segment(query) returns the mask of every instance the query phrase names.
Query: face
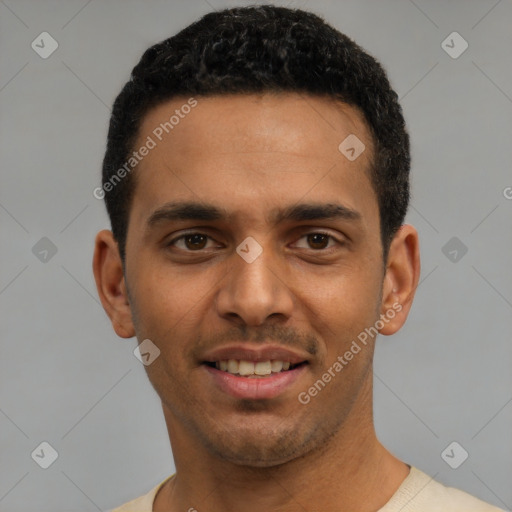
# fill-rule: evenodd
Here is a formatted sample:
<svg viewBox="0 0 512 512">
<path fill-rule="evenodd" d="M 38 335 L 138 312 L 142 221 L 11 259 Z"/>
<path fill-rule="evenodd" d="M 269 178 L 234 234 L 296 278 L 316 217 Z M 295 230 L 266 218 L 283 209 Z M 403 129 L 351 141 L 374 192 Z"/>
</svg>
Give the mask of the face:
<svg viewBox="0 0 512 512">
<path fill-rule="evenodd" d="M 150 111 L 142 123 L 137 148 L 151 139 L 156 143 L 135 169 L 137 182 L 129 220 L 123 292 L 128 313 L 112 320 L 118 334 L 127 337 L 136 333 L 139 342 L 149 338 L 161 353 L 145 370 L 161 399 L 170 429 L 181 429 L 212 455 L 240 464 L 266 466 L 283 463 L 317 448 L 341 429 L 363 396 L 370 382 L 373 341 L 370 336 L 357 352 L 352 343 L 385 312 L 382 296 L 390 293 L 385 282 L 377 199 L 368 175 L 372 149 L 371 138 L 360 114 L 353 107 L 321 98 L 266 94 L 197 98 L 194 108 L 182 109 L 188 99 L 174 99 Z M 351 162 L 337 147 L 352 133 L 367 147 L 360 156 Z M 179 109 L 181 119 L 167 132 L 157 129 Z M 325 383 L 309 392 L 319 379 Z"/>
</svg>

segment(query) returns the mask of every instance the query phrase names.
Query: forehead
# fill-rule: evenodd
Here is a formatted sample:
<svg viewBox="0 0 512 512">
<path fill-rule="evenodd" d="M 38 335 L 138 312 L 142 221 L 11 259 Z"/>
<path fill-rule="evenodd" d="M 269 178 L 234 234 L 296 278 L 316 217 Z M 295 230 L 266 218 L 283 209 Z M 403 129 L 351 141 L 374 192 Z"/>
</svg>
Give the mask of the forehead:
<svg viewBox="0 0 512 512">
<path fill-rule="evenodd" d="M 247 151 L 268 152 L 285 150 L 306 156 L 325 151 L 327 144 L 334 143 L 335 151 L 341 139 L 353 133 L 370 143 L 368 130 L 361 112 L 353 106 L 328 98 L 286 93 L 243 94 L 188 98 L 182 97 L 165 102 L 150 110 L 143 119 L 140 129 L 140 138 L 151 133 L 157 142 L 172 144 L 173 140 L 181 145 L 181 151 L 192 151 L 196 153 L 202 149 L 195 142 L 199 140 L 210 145 L 221 143 L 224 150 L 240 152 Z M 318 145 L 318 139 L 325 139 L 325 144 Z"/>
<path fill-rule="evenodd" d="M 376 200 L 368 175 L 373 149 L 372 141 L 362 115 L 358 110 L 346 104 L 329 99 L 296 94 L 230 95 L 194 98 L 182 97 L 163 103 L 147 113 L 141 125 L 136 149 L 149 142 L 152 148 L 136 167 L 137 182 L 132 213 L 137 221 L 144 221 L 153 210 L 162 204 L 177 199 L 191 199 L 218 203 L 256 217 L 258 207 L 263 210 L 280 202 L 287 205 L 306 196 L 313 201 L 343 202 L 348 208 L 359 209 L 364 207 L 376 210 Z M 361 142 L 366 147 L 357 159 L 352 161 L 339 149 L 345 140 Z"/>
</svg>

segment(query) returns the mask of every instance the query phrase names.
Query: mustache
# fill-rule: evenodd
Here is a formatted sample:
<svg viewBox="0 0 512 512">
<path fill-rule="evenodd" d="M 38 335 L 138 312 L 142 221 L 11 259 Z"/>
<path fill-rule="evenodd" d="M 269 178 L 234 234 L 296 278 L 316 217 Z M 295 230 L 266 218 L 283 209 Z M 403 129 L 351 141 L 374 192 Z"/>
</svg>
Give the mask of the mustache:
<svg viewBox="0 0 512 512">
<path fill-rule="evenodd" d="M 208 335 L 199 335 L 192 347 L 190 355 L 196 359 L 200 358 L 201 353 L 210 349 L 233 342 L 247 342 L 258 343 L 262 345 L 276 344 L 282 346 L 286 346 L 304 351 L 313 356 L 317 355 L 319 343 L 316 337 L 309 334 L 302 334 L 291 328 L 287 327 L 272 325 L 268 325 L 256 329 L 246 327 L 248 326 L 233 327 L 225 331 L 217 333 L 208 333 Z"/>
</svg>

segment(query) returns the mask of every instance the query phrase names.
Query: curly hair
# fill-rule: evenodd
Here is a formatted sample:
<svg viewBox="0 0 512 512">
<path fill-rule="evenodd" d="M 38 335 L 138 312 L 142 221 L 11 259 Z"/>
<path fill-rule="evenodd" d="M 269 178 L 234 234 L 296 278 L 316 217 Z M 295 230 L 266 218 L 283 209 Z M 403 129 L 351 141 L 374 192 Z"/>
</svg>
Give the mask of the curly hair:
<svg viewBox="0 0 512 512">
<path fill-rule="evenodd" d="M 143 119 L 150 109 L 174 97 L 190 95 L 206 96 L 274 92 L 294 92 L 329 98 L 349 104 L 362 114 L 370 131 L 374 148 L 369 174 L 378 201 L 383 252 L 385 262 L 392 237 L 404 221 L 409 201 L 409 182 L 410 160 L 409 139 L 397 93 L 392 89 L 382 66 L 353 41 L 313 13 L 269 5 L 262 5 L 211 12 L 173 36 L 147 49 L 114 102 L 102 170 L 103 187 L 130 157 Z M 124 264 L 129 215 L 136 182 L 136 173 L 130 173 L 104 196 L 114 235 Z"/>
</svg>

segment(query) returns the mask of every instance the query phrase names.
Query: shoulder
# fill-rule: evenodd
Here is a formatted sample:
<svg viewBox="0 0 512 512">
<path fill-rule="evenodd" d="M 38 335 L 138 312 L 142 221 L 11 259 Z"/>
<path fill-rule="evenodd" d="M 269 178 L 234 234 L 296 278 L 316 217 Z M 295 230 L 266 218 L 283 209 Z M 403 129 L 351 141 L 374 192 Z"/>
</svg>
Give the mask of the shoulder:
<svg viewBox="0 0 512 512">
<path fill-rule="evenodd" d="M 412 467 L 409 475 L 392 498 L 379 512 L 394 512 L 399 510 L 402 512 L 503 512 L 502 510 L 479 499 L 463 491 L 451 487 L 447 487 L 438 482 L 415 467 Z"/>
<path fill-rule="evenodd" d="M 107 512 L 153 512 L 153 504 L 156 496 L 161 487 L 173 476 L 170 476 L 150 490 L 148 493 Z"/>
</svg>

